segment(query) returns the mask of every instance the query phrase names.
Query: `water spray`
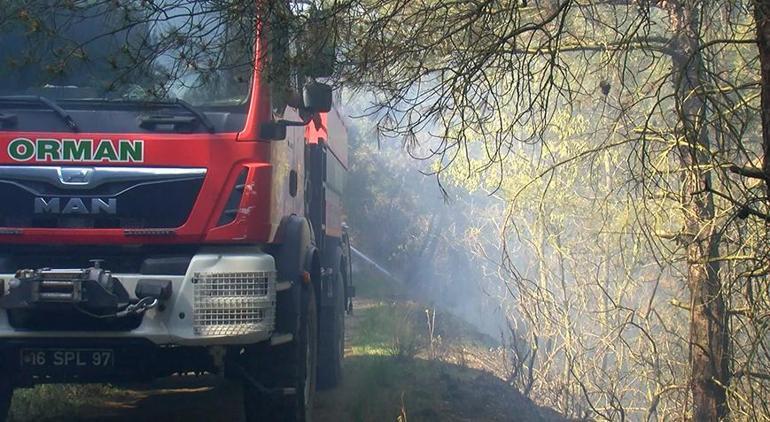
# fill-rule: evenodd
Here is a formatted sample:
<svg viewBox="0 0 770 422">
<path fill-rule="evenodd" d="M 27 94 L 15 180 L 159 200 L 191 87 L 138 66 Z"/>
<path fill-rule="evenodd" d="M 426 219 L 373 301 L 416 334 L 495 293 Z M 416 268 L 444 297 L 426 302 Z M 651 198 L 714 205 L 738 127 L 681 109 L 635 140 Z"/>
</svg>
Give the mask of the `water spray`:
<svg viewBox="0 0 770 422">
<path fill-rule="evenodd" d="M 367 262 L 377 270 L 383 274 L 396 283 L 403 284 L 401 280 L 396 277 L 390 272 L 384 268 L 375 261 L 367 256 L 363 253 L 355 248 L 351 246 L 351 250 L 353 254 Z"/>
</svg>

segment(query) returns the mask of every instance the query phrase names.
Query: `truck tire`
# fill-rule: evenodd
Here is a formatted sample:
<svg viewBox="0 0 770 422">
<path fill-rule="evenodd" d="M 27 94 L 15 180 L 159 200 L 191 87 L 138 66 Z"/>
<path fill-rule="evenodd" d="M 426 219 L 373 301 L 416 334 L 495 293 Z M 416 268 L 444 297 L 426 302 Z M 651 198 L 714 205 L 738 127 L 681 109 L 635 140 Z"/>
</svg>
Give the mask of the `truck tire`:
<svg viewBox="0 0 770 422">
<path fill-rule="evenodd" d="M 344 261 L 341 260 L 334 270 L 332 284 L 334 301 L 333 305 L 322 309 L 321 315 L 318 376 L 318 386 L 322 389 L 329 389 L 337 387 L 342 381 L 343 374 L 342 365 L 344 358 L 345 336 L 345 283 L 343 271 L 345 267 Z"/>
<path fill-rule="evenodd" d="M 294 394 L 269 394 L 262 392 L 246 381 L 244 387 L 244 409 L 247 422 L 268 421 L 297 422 L 310 422 L 316 386 L 318 324 L 316 303 L 313 286 L 302 286 L 302 309 L 299 331 L 292 342 L 277 346 L 265 346 L 246 351 L 246 359 L 250 361 L 246 367 L 254 378 L 269 389 L 277 389 L 294 388 Z"/>
<path fill-rule="evenodd" d="M 5 422 L 7 419 L 13 395 L 13 386 L 10 381 L 4 379 L 0 381 L 0 422 Z"/>
</svg>

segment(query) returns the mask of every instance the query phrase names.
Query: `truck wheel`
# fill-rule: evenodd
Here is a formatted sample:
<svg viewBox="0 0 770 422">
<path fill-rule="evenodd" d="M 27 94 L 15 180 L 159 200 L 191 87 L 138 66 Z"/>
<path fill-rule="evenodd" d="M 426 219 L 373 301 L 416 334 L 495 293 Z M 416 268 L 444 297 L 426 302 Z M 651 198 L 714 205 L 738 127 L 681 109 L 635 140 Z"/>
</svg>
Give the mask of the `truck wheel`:
<svg viewBox="0 0 770 422">
<path fill-rule="evenodd" d="M 0 422 L 5 422 L 7 419 L 13 395 L 13 385 L 7 380 L 0 380 Z"/>
<path fill-rule="evenodd" d="M 302 296 L 303 306 L 299 330 L 293 341 L 283 345 L 261 348 L 246 352 L 250 361 L 248 367 L 253 377 L 270 389 L 275 388 L 279 389 L 294 388 L 294 394 L 280 395 L 282 394 L 268 395 L 261 392 L 246 381 L 244 388 L 244 407 L 247 422 L 268 421 L 303 422 L 311 421 L 316 384 L 317 352 L 317 340 L 318 336 L 316 303 L 312 286 L 303 286 Z"/>
<path fill-rule="evenodd" d="M 334 277 L 332 285 L 335 300 L 333 307 L 323 308 L 321 316 L 321 331 L 319 355 L 318 379 L 319 389 L 329 389 L 337 387 L 341 383 L 343 375 L 342 366 L 344 355 L 345 333 L 345 297 L 343 273 L 344 261 L 340 263 L 334 270 Z"/>
</svg>

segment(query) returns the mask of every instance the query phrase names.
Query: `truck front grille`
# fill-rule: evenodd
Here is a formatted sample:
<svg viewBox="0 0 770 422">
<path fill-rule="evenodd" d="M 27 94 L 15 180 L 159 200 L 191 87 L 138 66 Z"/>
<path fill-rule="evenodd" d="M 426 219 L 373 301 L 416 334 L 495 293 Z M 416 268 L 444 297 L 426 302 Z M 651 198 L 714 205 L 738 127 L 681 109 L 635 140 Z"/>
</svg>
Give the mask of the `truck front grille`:
<svg viewBox="0 0 770 422">
<path fill-rule="evenodd" d="M 82 167 L 91 176 L 90 183 L 67 184 L 62 181 L 62 172 L 69 167 L 0 166 L 0 196 L 3 200 L 0 204 L 0 227 L 25 228 L 161 229 L 180 227 L 186 222 L 203 183 L 206 173 L 205 169 Z"/>
<path fill-rule="evenodd" d="M 258 332 L 272 331 L 274 325 L 275 303 L 275 272 L 239 272 L 237 273 L 196 273 L 193 278 L 194 290 L 194 331 L 197 335 L 214 337 L 240 335 Z"/>
</svg>

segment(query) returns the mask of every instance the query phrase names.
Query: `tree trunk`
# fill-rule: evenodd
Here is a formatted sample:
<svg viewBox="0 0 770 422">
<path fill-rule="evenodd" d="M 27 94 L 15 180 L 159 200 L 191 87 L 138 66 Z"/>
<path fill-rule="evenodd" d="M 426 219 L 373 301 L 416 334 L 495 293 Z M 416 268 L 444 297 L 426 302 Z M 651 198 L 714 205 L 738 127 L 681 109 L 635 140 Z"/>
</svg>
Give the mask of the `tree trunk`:
<svg viewBox="0 0 770 422">
<path fill-rule="evenodd" d="M 719 262 L 713 258 L 718 258 L 720 241 L 716 227 L 713 195 L 710 191 L 712 173 L 707 168 L 709 161 L 708 153 L 710 145 L 708 129 L 704 124 L 708 106 L 696 91 L 700 84 L 703 67 L 699 49 L 700 43 L 699 0 L 683 0 L 669 3 L 669 14 L 675 35 L 673 46 L 676 52 L 673 56 L 674 81 L 678 83 L 676 87 L 678 116 L 681 130 L 676 134 L 687 141 L 678 151 L 683 169 L 683 184 L 684 226 L 687 242 L 687 283 L 690 293 L 690 384 L 693 400 L 693 421 L 716 421 L 725 419 L 728 413 L 726 389 L 729 383 L 726 319 L 727 314 L 719 276 Z"/>
<path fill-rule="evenodd" d="M 770 183 L 766 183 L 770 178 L 770 0 L 755 0 L 754 5 L 754 9 L 755 21 L 757 29 L 757 42 L 761 67 L 761 116 L 763 148 L 763 159 L 762 168 L 765 178 L 768 195 L 770 197 Z"/>
</svg>

